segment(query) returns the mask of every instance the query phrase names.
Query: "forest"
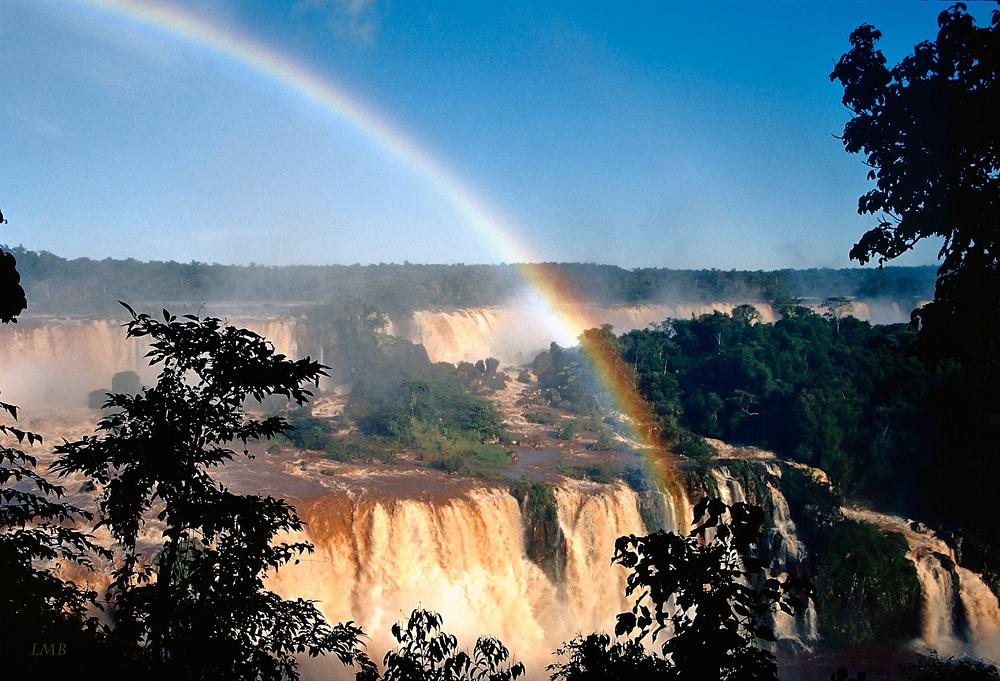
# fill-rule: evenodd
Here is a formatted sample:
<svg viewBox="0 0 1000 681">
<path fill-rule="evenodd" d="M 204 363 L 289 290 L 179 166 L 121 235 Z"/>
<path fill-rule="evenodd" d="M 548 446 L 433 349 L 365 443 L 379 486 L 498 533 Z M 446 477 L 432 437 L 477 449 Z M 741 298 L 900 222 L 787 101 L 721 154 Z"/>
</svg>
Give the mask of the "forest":
<svg viewBox="0 0 1000 681">
<path fill-rule="evenodd" d="M 502 305 L 519 296 L 524 283 L 516 265 L 435 265 L 403 264 L 300 266 L 231 265 L 82 258 L 68 260 L 46 252 L 36 252 L 17 247 L 7 249 L 16 257 L 22 285 L 30 302 L 29 314 L 67 314 L 96 316 L 117 313 L 117 299 L 139 304 L 199 307 L 203 303 L 244 303 L 280 305 L 342 305 L 364 301 L 397 320 L 408 318 L 414 310 Z M 934 267 L 889 267 L 882 269 L 832 269 L 760 271 L 676 270 L 657 268 L 625 269 L 612 265 L 549 263 L 525 266 L 555 271 L 578 299 L 600 305 L 666 302 L 769 302 L 776 299 L 800 298 L 818 301 L 833 295 L 898 302 L 901 308 L 910 309 L 933 296 Z"/>
</svg>

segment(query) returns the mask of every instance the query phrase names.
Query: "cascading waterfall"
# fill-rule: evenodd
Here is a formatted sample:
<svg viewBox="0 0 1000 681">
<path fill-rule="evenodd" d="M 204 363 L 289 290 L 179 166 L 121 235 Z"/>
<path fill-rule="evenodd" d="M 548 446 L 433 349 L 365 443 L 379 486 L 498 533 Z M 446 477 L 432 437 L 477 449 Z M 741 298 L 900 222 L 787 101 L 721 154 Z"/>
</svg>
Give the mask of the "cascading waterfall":
<svg viewBox="0 0 1000 681">
<path fill-rule="evenodd" d="M 772 552 L 777 562 L 777 568 L 783 572 L 789 572 L 796 565 L 804 563 L 807 557 L 807 548 L 798 537 L 796 525 L 792 519 L 788 502 L 778 487 L 767 480 L 766 484 L 771 499 L 773 527 L 768 530 L 768 537 Z M 774 629 L 777 637 L 793 640 L 814 642 L 819 639 L 818 628 L 818 618 L 814 601 L 809 599 L 803 622 L 789 614 L 779 611 L 774 614 Z M 770 462 L 761 462 L 762 467 L 772 476 L 778 480 L 783 476 L 780 466 Z"/>
<path fill-rule="evenodd" d="M 791 517 L 787 501 L 779 489 L 769 481 L 764 481 L 769 493 L 772 512 L 772 527 L 766 529 L 765 542 L 770 548 L 772 559 L 770 570 L 773 574 L 788 573 L 804 561 L 807 555 L 806 547 L 798 538 L 795 524 Z M 797 617 L 778 610 L 772 615 L 771 626 L 780 646 L 801 650 L 810 650 L 809 642 L 818 640 L 818 620 L 814 604 L 810 599 L 806 612 Z M 747 496 L 740 482 L 733 477 L 727 467 L 721 466 L 711 471 L 721 500 L 728 505 L 747 501 Z M 771 475 L 780 479 L 782 470 L 775 463 L 761 462 L 762 467 Z"/>
<path fill-rule="evenodd" d="M 490 356 L 496 357 L 505 365 L 522 365 L 528 363 L 554 339 L 561 344 L 576 345 L 576 336 L 587 329 L 610 323 L 618 333 L 644 328 L 669 318 L 685 319 L 717 311 L 729 313 L 738 303 L 713 303 L 709 304 L 668 304 L 602 307 L 591 305 L 579 305 L 563 311 L 577 323 L 568 337 L 566 329 L 553 325 L 550 313 L 524 306 L 415 311 L 411 321 L 390 327 L 389 332 L 404 337 L 413 342 L 423 344 L 431 360 L 448 362 L 473 361 Z M 773 322 L 775 317 L 770 305 L 755 304 L 763 321 Z"/>
<path fill-rule="evenodd" d="M 459 636 L 462 646 L 471 646 L 477 636 L 486 635 L 500 637 L 528 667 L 531 678 L 545 678 L 544 667 L 553 661 L 552 651 L 578 633 L 613 630 L 616 615 L 629 607 L 624 597 L 626 570 L 610 564 L 616 538 L 626 534 L 645 534 L 635 495 L 628 487 L 569 481 L 556 489 L 558 521 L 566 541 L 566 565 L 563 583 L 555 583 L 527 557 L 525 549 L 525 528 L 517 501 L 503 488 L 475 487 L 444 497 L 405 498 L 357 493 L 335 494 L 296 505 L 308 527 L 308 537 L 316 546 L 316 553 L 297 565 L 284 567 L 270 582 L 282 594 L 314 599 L 330 621 L 357 621 L 371 637 L 369 650 L 377 659 L 393 645 L 389 627 L 418 606 L 441 612 L 446 630 Z M 330 669 L 313 668 L 310 674 L 330 676 Z"/>
<path fill-rule="evenodd" d="M 745 503 L 747 500 L 743 489 L 741 483 L 731 476 L 727 467 L 723 466 L 711 470 L 711 474 L 715 481 L 717 486 L 719 498 L 726 504 L 731 506 L 737 503 Z"/>
<path fill-rule="evenodd" d="M 921 587 L 922 596 L 921 639 L 926 646 L 944 656 L 969 654 L 1000 664 L 1000 602 L 979 575 L 958 565 L 954 550 L 932 531 L 904 518 L 875 512 L 844 507 L 843 511 L 846 517 L 876 525 L 883 531 L 902 534 L 909 547 L 907 558 L 913 562 Z"/>
</svg>

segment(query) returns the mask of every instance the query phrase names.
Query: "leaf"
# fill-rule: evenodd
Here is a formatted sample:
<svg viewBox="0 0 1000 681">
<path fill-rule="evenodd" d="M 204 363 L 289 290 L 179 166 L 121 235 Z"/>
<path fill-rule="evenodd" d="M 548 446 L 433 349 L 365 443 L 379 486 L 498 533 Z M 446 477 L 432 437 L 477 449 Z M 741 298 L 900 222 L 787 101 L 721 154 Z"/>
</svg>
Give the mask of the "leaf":
<svg viewBox="0 0 1000 681">
<path fill-rule="evenodd" d="M 630 633 L 637 627 L 637 620 L 635 615 L 631 613 L 621 613 L 617 615 L 617 620 L 615 630 L 615 635 L 619 637 Z"/>
<path fill-rule="evenodd" d="M 760 624 L 757 628 L 755 633 L 757 637 L 770 642 L 775 642 L 776 640 L 775 636 L 773 632 L 769 627 Z"/>
</svg>

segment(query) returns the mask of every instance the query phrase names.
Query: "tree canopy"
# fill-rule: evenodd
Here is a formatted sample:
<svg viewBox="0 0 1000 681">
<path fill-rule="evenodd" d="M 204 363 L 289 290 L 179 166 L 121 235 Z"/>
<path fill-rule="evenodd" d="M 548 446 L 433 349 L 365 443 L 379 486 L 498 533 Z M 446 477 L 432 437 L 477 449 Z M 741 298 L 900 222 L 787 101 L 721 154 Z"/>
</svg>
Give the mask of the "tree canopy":
<svg viewBox="0 0 1000 681">
<path fill-rule="evenodd" d="M 848 153 L 863 153 L 876 186 L 859 199 L 859 213 L 879 216 L 878 224 L 862 236 L 849 255 L 863 264 L 877 258 L 880 265 L 907 252 L 923 238 L 942 237 L 943 241 L 934 301 L 913 314 L 922 326 L 920 352 L 932 362 L 951 355 L 974 359 L 995 357 L 1000 333 L 1000 161 L 1000 86 L 997 82 L 1000 65 L 1000 11 L 994 10 L 990 26 L 978 27 L 964 4 L 958 3 L 939 15 L 937 39 L 916 45 L 912 54 L 890 69 L 882 52 L 875 47 L 882 33 L 866 23 L 850 34 L 851 50 L 841 57 L 830 77 L 844 85 L 843 104 L 854 114 L 845 126 L 842 140 Z"/>
</svg>

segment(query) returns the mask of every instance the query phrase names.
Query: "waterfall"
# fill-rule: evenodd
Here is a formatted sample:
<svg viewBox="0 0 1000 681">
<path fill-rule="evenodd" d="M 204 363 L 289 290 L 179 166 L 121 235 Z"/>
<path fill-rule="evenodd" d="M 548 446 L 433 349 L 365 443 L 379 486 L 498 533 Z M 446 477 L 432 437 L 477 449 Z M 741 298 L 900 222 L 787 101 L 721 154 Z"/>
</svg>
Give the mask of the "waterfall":
<svg viewBox="0 0 1000 681">
<path fill-rule="evenodd" d="M 340 493 L 296 504 L 317 551 L 297 564 L 284 567 L 269 581 L 282 595 L 315 599 L 329 621 L 355 620 L 370 635 L 369 652 L 378 660 L 392 645 L 390 626 L 418 606 L 441 612 L 446 630 L 459 636 L 460 645 L 471 646 L 477 636 L 498 636 L 529 669 L 531 678 L 545 679 L 545 666 L 553 662 L 552 651 L 578 633 L 613 630 L 616 615 L 630 607 L 624 596 L 626 570 L 610 563 L 617 537 L 627 534 L 645 534 L 634 492 L 622 485 L 611 486 L 568 480 L 555 490 L 559 523 L 566 540 L 566 565 L 564 583 L 555 583 L 525 555 L 525 528 L 517 501 L 504 488 L 474 486 L 456 494 L 409 497 L 352 492 Z M 323 660 L 328 668 L 314 668 L 309 674 L 329 677 L 337 663 Z"/>
<path fill-rule="evenodd" d="M 954 550 L 931 530 L 901 517 L 866 510 L 843 508 L 844 516 L 876 525 L 881 531 L 901 534 L 906 539 L 909 549 L 906 557 L 914 563 L 922 594 L 921 633 L 922 644 L 944 656 L 968 654 L 1000 664 L 1000 602 L 979 575 L 958 565 Z"/>
<path fill-rule="evenodd" d="M 619 334 L 669 319 L 687 319 L 715 312 L 730 313 L 740 302 L 680 303 L 600 306 L 589 304 L 558 306 L 556 310 L 570 328 L 554 325 L 547 307 L 536 301 L 518 301 L 503 307 L 468 308 L 414 311 L 412 320 L 390 325 L 389 332 L 424 345 L 432 362 L 474 361 L 490 356 L 498 358 L 503 366 L 527 364 L 553 340 L 564 346 L 576 345 L 578 336 L 585 330 L 610 323 Z M 895 323 L 908 320 L 908 316 L 896 308 L 891 308 L 874 301 L 855 301 L 852 316 L 882 323 Z M 776 316 L 771 306 L 764 303 L 751 303 L 757 309 L 761 322 L 775 322 Z M 814 304 L 813 309 L 822 313 L 822 307 Z"/>
<path fill-rule="evenodd" d="M 769 480 L 763 480 L 768 491 L 772 517 L 772 526 L 766 529 L 764 541 L 770 548 L 772 559 L 770 571 L 773 575 L 791 572 L 807 558 L 807 549 L 798 537 L 795 524 L 791 517 L 787 501 L 779 488 Z M 818 640 L 818 619 L 814 602 L 810 599 L 805 613 L 800 616 L 793 616 L 778 610 L 771 615 L 771 627 L 778 641 L 778 645 L 796 650 L 810 650 L 809 642 Z M 741 483 L 733 477 L 727 467 L 721 466 L 710 471 L 718 488 L 719 498 L 728 505 L 748 501 Z M 776 479 L 781 477 L 781 468 L 772 462 L 759 462 L 764 470 Z M 761 504 L 764 500 L 758 499 L 756 503 Z"/>
<path fill-rule="evenodd" d="M 766 481 L 772 506 L 773 526 L 768 532 L 769 542 L 779 570 L 787 573 L 799 564 L 803 564 L 807 557 L 807 548 L 798 537 L 796 525 L 792 519 L 788 503 L 781 490 L 770 481 Z M 774 614 L 774 629 L 777 637 L 800 641 L 815 641 L 819 640 L 818 625 L 818 616 L 813 599 L 809 599 L 802 621 L 789 614 L 779 611 Z M 780 480 L 782 473 L 780 466 L 771 462 L 761 462 L 762 467 L 773 477 Z"/>
<path fill-rule="evenodd" d="M 474 361 L 490 356 L 498 358 L 503 365 L 526 365 L 553 340 L 563 345 L 570 346 L 577 344 L 577 336 L 587 329 L 610 323 L 618 333 L 644 328 L 669 318 L 685 319 L 718 311 L 728 313 L 739 303 L 683 304 L 665 304 L 603 307 L 584 304 L 557 308 L 564 318 L 570 320 L 568 329 L 554 324 L 549 314 L 538 304 L 519 303 L 508 307 L 474 308 L 447 310 L 426 310 L 414 312 L 412 322 L 390 325 L 389 332 L 404 337 L 413 342 L 423 344 L 432 362 Z M 770 305 L 755 304 L 763 321 L 773 322 L 775 317 Z"/>
<path fill-rule="evenodd" d="M 24 317 L 16 324 L 0 325 L 0 388 L 3 392 L 3 399 L 27 409 L 47 407 L 84 407 L 87 403 L 87 393 L 93 390 L 111 387 L 111 378 L 115 373 L 128 370 L 137 372 L 146 385 L 153 384 L 158 369 L 149 367 L 145 355 L 149 348 L 146 339 L 127 339 L 121 321 L 110 319 L 87 320 L 59 318 L 40 318 Z M 268 318 L 232 318 L 229 323 L 255 331 L 273 343 L 277 351 L 291 357 L 298 356 L 295 318 L 290 317 Z"/>
<path fill-rule="evenodd" d="M 737 503 L 745 503 L 747 500 L 743 489 L 741 483 L 731 476 L 729 470 L 724 466 L 712 469 L 711 474 L 717 485 L 719 498 L 726 504 L 731 506 Z"/>
</svg>

